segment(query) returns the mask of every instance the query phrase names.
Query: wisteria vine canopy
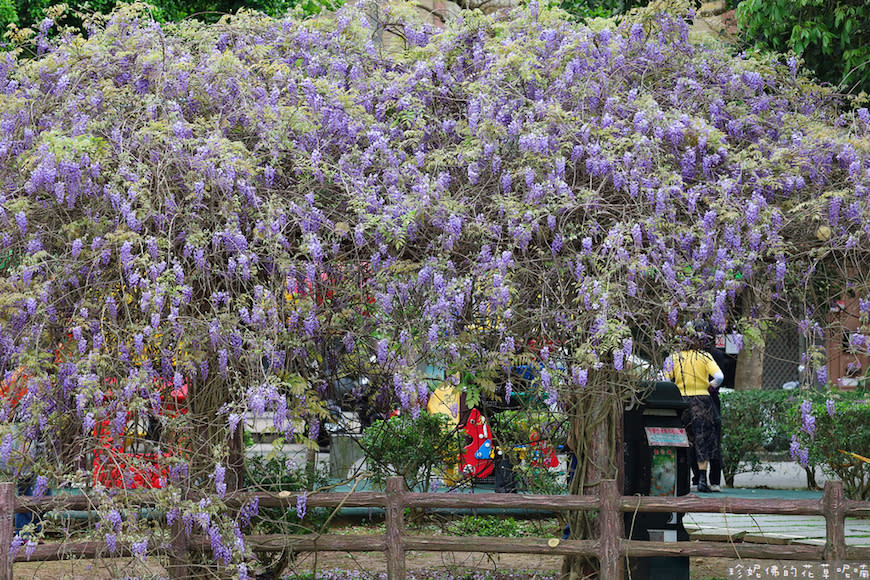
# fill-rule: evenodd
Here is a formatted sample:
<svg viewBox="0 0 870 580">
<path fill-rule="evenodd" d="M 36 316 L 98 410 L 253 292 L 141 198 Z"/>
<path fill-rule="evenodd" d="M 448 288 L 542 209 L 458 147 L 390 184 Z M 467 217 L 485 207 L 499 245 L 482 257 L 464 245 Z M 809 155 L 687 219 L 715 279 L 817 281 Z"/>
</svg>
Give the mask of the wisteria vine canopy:
<svg viewBox="0 0 870 580">
<path fill-rule="evenodd" d="M 136 7 L 123 9 L 87 34 L 48 36 L 52 22 L 44 22 L 33 55 L 0 54 L 0 242 L 3 254 L 0 359 L 8 375 L 21 368 L 27 391 L 13 409 L 7 398 L 3 412 L 26 424 L 28 436 L 56 442 L 54 466 L 74 459 L 91 443 L 94 424 L 109 421 L 119 432 L 130 414 L 158 407 L 171 390 L 188 389 L 189 412 L 166 418 L 190 450 L 228 440 L 252 414 L 272 412 L 274 427 L 289 439 L 314 434 L 324 395 L 339 376 L 367 376 L 373 392 L 415 413 L 429 393 L 421 368 L 439 364 L 471 390 L 490 391 L 511 366 L 535 360 L 547 398 L 566 402 L 570 393 L 604 391 L 628 397 L 637 386 L 620 378 L 632 352 L 663 359 L 683 322 L 703 317 L 717 328 L 750 328 L 765 313 L 792 317 L 811 338 L 826 321 L 817 281 L 821 273 L 859 297 L 863 335 L 867 336 L 870 296 L 866 279 L 870 238 L 870 115 L 806 80 L 793 59 L 735 57 L 722 47 L 691 43 L 686 21 L 665 14 L 588 28 L 533 6 L 504 16 L 464 15 L 440 31 L 392 16 L 397 39 L 382 42 L 359 9 L 302 21 L 241 14 L 212 25 L 157 23 Z M 195 468 L 178 453 L 168 484 Z M 741 296 L 748 292 L 770 309 L 740 308 Z M 64 478 L 85 477 L 67 463 Z"/>
</svg>

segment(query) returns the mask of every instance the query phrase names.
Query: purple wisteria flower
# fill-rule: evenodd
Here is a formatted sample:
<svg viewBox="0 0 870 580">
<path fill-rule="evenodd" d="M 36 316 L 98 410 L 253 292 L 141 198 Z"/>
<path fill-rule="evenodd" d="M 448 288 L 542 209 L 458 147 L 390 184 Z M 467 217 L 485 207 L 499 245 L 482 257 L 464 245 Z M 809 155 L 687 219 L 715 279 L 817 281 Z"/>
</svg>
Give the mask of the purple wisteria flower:
<svg viewBox="0 0 870 580">
<path fill-rule="evenodd" d="M 212 525 L 208 527 L 207 532 L 212 550 L 215 559 L 221 562 L 225 565 L 229 565 L 232 559 L 232 551 L 225 543 L 220 528 L 216 525 Z"/>
<path fill-rule="evenodd" d="M 13 444 L 13 437 L 11 433 L 6 433 L 3 437 L 2 444 L 0 444 L 0 462 L 7 464 L 9 463 L 12 454 Z"/>
<path fill-rule="evenodd" d="M 809 449 L 805 448 L 801 448 L 798 452 L 798 460 L 801 465 L 805 468 L 809 468 Z"/>
<path fill-rule="evenodd" d="M 823 365 L 817 369 L 816 374 L 817 379 L 819 383 L 825 384 L 827 381 L 828 374 L 827 370 L 827 366 Z"/>
<path fill-rule="evenodd" d="M 802 424 L 800 428 L 812 438 L 814 437 L 816 425 L 815 424 L 816 420 L 814 415 L 812 413 L 812 402 L 805 400 L 800 404 L 801 420 Z"/>
<path fill-rule="evenodd" d="M 789 450 L 790 452 L 790 456 L 792 460 L 797 460 L 800 449 L 801 448 L 800 443 L 796 435 L 792 435 L 790 442 L 790 446 Z"/>
<path fill-rule="evenodd" d="M 43 475 L 38 475 L 34 486 L 33 495 L 35 497 L 41 497 L 45 494 L 48 489 L 49 482 L 47 477 Z"/>
<path fill-rule="evenodd" d="M 131 552 L 135 557 L 141 561 L 144 561 L 145 559 L 148 546 L 148 538 L 144 538 L 131 544 Z"/>
<path fill-rule="evenodd" d="M 25 212 L 20 211 L 15 214 L 15 220 L 20 234 L 23 236 L 27 234 L 28 222 Z"/>
<path fill-rule="evenodd" d="M 217 496 L 222 499 L 224 498 L 226 494 L 227 488 L 225 480 L 225 473 L 226 469 L 220 464 L 216 464 L 214 474 L 215 487 Z"/>
<path fill-rule="evenodd" d="M 119 533 L 123 524 L 123 520 L 121 514 L 116 510 L 110 510 L 104 517 L 104 521 L 108 523 L 111 527 L 114 532 Z"/>
<path fill-rule="evenodd" d="M 613 350 L 613 366 L 615 370 L 619 371 L 623 371 L 625 355 L 623 351 L 619 349 Z"/>
<path fill-rule="evenodd" d="M 299 519 L 304 519 L 306 513 L 307 505 L 307 493 L 302 493 L 297 496 L 296 513 Z"/>
<path fill-rule="evenodd" d="M 16 534 L 13 538 L 12 542 L 10 546 L 9 551 L 10 557 L 14 558 L 20 549 L 24 544 L 26 540 L 20 534 Z"/>
<path fill-rule="evenodd" d="M 586 386 L 588 379 L 588 369 L 582 368 L 575 365 L 572 369 L 572 374 L 573 380 L 576 385 L 580 387 Z"/>
<path fill-rule="evenodd" d="M 244 528 L 249 526 L 252 519 L 258 515 L 259 509 L 258 498 L 254 497 L 243 505 L 239 512 L 238 520 L 240 527 Z"/>
<path fill-rule="evenodd" d="M 384 339 L 380 339 L 377 343 L 376 353 L 378 364 L 382 366 L 386 365 L 387 359 L 387 354 L 388 342 Z"/>
</svg>

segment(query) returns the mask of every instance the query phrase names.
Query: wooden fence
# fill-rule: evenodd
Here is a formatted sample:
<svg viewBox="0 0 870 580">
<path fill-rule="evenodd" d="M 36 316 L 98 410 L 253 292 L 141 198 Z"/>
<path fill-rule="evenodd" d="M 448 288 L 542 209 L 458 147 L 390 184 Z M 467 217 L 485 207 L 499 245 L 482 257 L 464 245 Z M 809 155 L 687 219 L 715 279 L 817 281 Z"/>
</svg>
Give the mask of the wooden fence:
<svg viewBox="0 0 870 580">
<path fill-rule="evenodd" d="M 616 481 L 603 481 L 596 496 L 569 496 L 501 494 L 406 493 L 402 478 L 390 478 L 385 492 L 315 493 L 306 495 L 309 507 L 376 507 L 385 509 L 386 533 L 367 535 L 249 535 L 244 538 L 249 549 L 268 552 L 346 551 L 351 552 L 381 551 L 386 553 L 389 579 L 405 579 L 405 555 L 406 551 L 475 552 L 590 556 L 599 559 L 602 580 L 622 580 L 625 557 L 692 556 L 838 562 L 847 561 L 870 561 L 870 547 L 847 546 L 845 540 L 845 517 L 870 515 L 870 502 L 850 501 L 844 498 L 841 482 L 827 482 L 821 500 L 762 500 L 725 497 L 667 497 L 621 496 Z M 822 515 L 826 520 L 826 542 L 824 546 L 790 544 L 781 545 L 702 541 L 672 542 L 627 540 L 624 536 L 623 512 L 694 512 L 739 514 Z M 493 508 L 555 511 L 599 510 L 601 532 L 599 539 L 565 540 L 553 538 L 476 538 L 472 543 L 465 537 L 405 535 L 403 513 L 405 508 L 478 509 Z M 4 483 L 0 485 L 0 580 L 12 580 L 14 561 L 45 561 L 72 558 L 94 558 L 110 556 L 105 542 L 67 542 L 34 546 L 28 557 L 21 549 L 12 557 L 8 548 L 13 540 L 13 513 L 29 510 L 86 510 L 93 507 L 86 496 L 57 496 L 45 498 L 16 497 L 14 484 Z M 190 577 L 188 554 L 192 552 L 208 552 L 210 544 L 206 537 L 197 535 L 187 536 L 179 519 L 172 526 L 167 571 L 173 579 Z M 256 495 L 261 507 L 295 507 L 296 495 L 259 493 L 231 496 L 227 504 L 239 506 Z M 113 555 L 130 555 L 130 549 L 120 547 Z"/>
</svg>

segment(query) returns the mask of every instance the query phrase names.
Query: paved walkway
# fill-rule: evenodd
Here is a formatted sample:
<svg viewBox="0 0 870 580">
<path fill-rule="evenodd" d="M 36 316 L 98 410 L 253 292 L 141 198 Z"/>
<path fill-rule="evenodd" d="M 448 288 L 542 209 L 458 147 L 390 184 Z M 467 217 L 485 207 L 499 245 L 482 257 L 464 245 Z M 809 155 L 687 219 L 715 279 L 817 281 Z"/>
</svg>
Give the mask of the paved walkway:
<svg viewBox="0 0 870 580">
<path fill-rule="evenodd" d="M 769 469 L 760 472 L 736 474 L 734 483 L 736 488 L 783 489 L 806 489 L 807 481 L 805 469 L 797 463 L 790 461 L 764 463 Z M 823 485 L 828 478 L 818 468 L 815 473 L 816 484 Z"/>
<path fill-rule="evenodd" d="M 691 513 L 684 516 L 684 524 L 692 539 L 703 540 L 739 540 L 757 543 L 793 543 L 817 545 L 825 545 L 826 525 L 823 516 L 750 515 L 711 513 Z M 806 490 L 806 472 L 794 462 L 770 463 L 772 470 L 762 473 L 742 474 L 735 477 L 735 488 L 724 488 L 721 494 L 699 494 L 705 496 L 717 496 L 759 499 L 820 499 L 823 492 Z M 845 526 L 846 541 L 848 545 L 870 546 L 870 519 L 847 518 Z M 819 484 L 823 484 L 826 478 L 818 472 L 816 479 Z"/>
<path fill-rule="evenodd" d="M 684 524 L 692 539 L 722 541 L 731 540 L 755 543 L 770 543 L 785 544 L 792 543 L 818 545 L 825 545 L 826 527 L 824 518 L 820 516 L 743 515 L 733 514 L 719 514 L 689 513 L 684 518 Z M 845 526 L 846 541 L 847 545 L 870 546 L 870 521 L 863 519 L 847 518 Z M 787 497 L 779 494 L 780 498 Z"/>
</svg>

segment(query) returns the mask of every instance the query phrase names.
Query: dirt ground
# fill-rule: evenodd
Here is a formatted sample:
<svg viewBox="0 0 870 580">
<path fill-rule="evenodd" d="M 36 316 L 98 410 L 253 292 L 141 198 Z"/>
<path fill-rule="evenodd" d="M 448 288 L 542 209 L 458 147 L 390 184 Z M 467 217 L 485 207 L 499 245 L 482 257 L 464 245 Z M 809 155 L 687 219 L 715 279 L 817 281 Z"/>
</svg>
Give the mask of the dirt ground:
<svg viewBox="0 0 870 580">
<path fill-rule="evenodd" d="M 561 567 L 561 558 L 554 556 L 517 555 L 509 554 L 409 552 L 407 556 L 406 563 L 408 571 L 450 571 L 457 575 L 466 572 L 524 572 L 530 579 L 538 577 L 553 577 Z M 131 560 L 118 558 L 93 561 L 81 561 L 15 563 L 13 576 L 18 579 L 51 580 L 109 580 L 134 577 L 144 578 L 165 576 L 165 571 L 154 562 L 146 573 L 141 567 L 131 565 Z M 386 561 L 382 553 L 351 553 L 327 552 L 316 555 L 310 554 L 302 556 L 285 572 L 290 579 L 295 575 L 309 574 L 314 570 L 340 570 L 364 572 L 386 572 Z M 693 558 L 691 564 L 691 580 L 724 580 L 728 578 L 728 567 L 734 560 L 715 558 Z"/>
</svg>

